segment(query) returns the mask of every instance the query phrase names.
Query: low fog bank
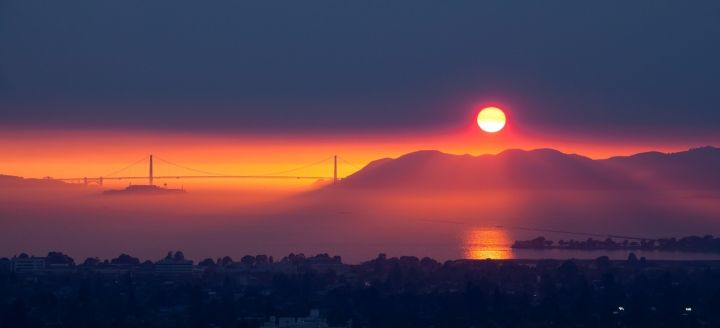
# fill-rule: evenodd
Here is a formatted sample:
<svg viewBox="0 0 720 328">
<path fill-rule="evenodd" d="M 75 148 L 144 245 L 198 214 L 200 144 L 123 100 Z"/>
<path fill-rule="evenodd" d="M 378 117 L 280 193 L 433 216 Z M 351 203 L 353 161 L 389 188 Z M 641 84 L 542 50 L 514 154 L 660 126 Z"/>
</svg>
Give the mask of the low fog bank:
<svg viewBox="0 0 720 328">
<path fill-rule="evenodd" d="M 20 252 L 43 254 L 50 250 L 64 250 L 77 256 L 115 256 L 123 251 L 150 258 L 160 257 L 164 251 L 179 249 L 193 249 L 205 239 L 213 239 L 210 229 L 222 228 L 228 222 L 248 223 L 259 214 L 291 194 L 275 190 L 195 190 L 179 195 L 102 195 L 102 188 L 70 186 L 66 188 L 0 188 L 0 223 L 3 227 L 0 237 L 1 256 L 11 256 Z M 199 243 L 193 242 L 198 237 Z"/>
<path fill-rule="evenodd" d="M 490 228 L 504 230 L 499 242 L 506 246 L 514 240 L 548 234 L 525 229 L 538 228 L 647 237 L 661 237 L 710 234 L 720 230 L 720 197 L 717 193 L 684 191 L 657 193 L 630 191 L 494 191 L 451 193 L 435 192 L 403 193 L 342 190 L 329 187 L 317 192 L 294 194 L 279 191 L 247 190 L 222 191 L 200 190 L 173 196 L 104 196 L 95 188 L 16 189 L 0 188 L 0 241 L 1 257 L 24 252 L 41 255 L 51 250 L 60 250 L 79 258 L 94 256 L 109 258 L 125 252 L 147 259 L 160 259 L 168 250 L 182 250 L 193 259 L 226 255 L 237 257 L 247 254 L 265 254 L 281 257 L 291 252 L 311 254 L 324 252 L 341 255 L 348 261 L 365 260 L 383 252 L 393 255 L 431 256 L 440 259 L 464 257 L 467 253 L 468 235 L 475 231 Z"/>
</svg>

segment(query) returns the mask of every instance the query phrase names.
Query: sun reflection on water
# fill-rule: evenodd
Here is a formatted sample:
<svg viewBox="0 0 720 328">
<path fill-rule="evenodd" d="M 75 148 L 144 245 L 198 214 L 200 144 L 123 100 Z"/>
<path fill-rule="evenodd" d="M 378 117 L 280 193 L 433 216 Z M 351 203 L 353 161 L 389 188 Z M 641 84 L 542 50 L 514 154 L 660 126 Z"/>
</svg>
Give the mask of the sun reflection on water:
<svg viewBox="0 0 720 328">
<path fill-rule="evenodd" d="M 510 237 L 506 231 L 500 229 L 488 228 L 482 228 L 478 229 L 473 229 L 465 232 L 463 239 L 463 246 L 464 258 L 469 259 L 507 259 L 514 258 L 510 247 L 511 241 Z"/>
</svg>

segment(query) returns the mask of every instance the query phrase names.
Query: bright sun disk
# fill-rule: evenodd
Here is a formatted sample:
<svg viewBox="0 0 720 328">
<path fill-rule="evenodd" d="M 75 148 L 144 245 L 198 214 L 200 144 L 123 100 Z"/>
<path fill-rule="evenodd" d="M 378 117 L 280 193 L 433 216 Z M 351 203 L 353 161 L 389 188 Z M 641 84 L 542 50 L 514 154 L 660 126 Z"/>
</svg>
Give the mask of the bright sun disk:
<svg viewBox="0 0 720 328">
<path fill-rule="evenodd" d="M 486 107 L 479 112 L 477 118 L 477 123 L 480 128 L 484 131 L 490 133 L 494 133 L 499 131 L 503 129 L 506 123 L 506 117 L 503 111 L 496 107 Z"/>
</svg>

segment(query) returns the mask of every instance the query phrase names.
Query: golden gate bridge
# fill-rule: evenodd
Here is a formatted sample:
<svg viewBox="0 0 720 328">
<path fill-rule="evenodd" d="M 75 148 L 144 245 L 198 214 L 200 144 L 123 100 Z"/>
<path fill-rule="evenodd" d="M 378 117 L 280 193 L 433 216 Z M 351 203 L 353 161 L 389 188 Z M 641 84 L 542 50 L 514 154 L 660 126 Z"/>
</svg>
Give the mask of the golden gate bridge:
<svg viewBox="0 0 720 328">
<path fill-rule="evenodd" d="M 102 186 L 105 180 L 136 180 L 147 179 L 149 185 L 154 185 L 154 179 L 160 179 L 164 180 L 169 179 L 307 179 L 318 180 L 333 179 L 334 184 L 340 179 L 338 176 L 338 160 L 357 168 L 360 167 L 336 155 L 292 169 L 272 173 L 257 175 L 237 175 L 206 171 L 193 168 L 170 161 L 151 154 L 132 163 L 127 166 L 120 169 L 98 177 L 47 178 L 49 179 L 71 183 Z M 333 164 L 332 172 L 332 176 L 315 176 L 293 175 L 292 173 L 330 161 L 331 159 Z M 154 160 L 158 160 L 162 162 L 197 174 L 191 175 L 156 175 L 154 169 Z M 134 175 L 122 176 L 118 174 L 125 172 L 129 169 L 138 165 L 146 161 L 148 162 L 148 176 Z"/>
</svg>

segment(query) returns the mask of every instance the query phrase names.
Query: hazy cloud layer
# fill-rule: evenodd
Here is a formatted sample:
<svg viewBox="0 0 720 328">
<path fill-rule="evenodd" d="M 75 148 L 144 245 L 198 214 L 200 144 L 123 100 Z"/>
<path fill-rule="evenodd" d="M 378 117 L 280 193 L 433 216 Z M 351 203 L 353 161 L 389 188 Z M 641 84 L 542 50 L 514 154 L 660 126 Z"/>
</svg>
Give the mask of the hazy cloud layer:
<svg viewBox="0 0 720 328">
<path fill-rule="evenodd" d="M 713 1 L 609 1 L 593 3 L 570 1 L 539 2 L 531 1 L 366 1 L 356 2 L 314 1 L 204 2 L 190 1 L 2 1 L 0 5 L 0 118 L 6 124 L 190 128 L 204 129 L 325 130 L 363 131 L 425 129 L 452 126 L 467 118 L 467 106 L 475 102 L 497 102 L 508 105 L 526 124 L 545 129 L 560 125 L 591 131 L 642 128 L 682 134 L 707 133 L 717 128 L 720 76 L 720 3 Z"/>
</svg>

